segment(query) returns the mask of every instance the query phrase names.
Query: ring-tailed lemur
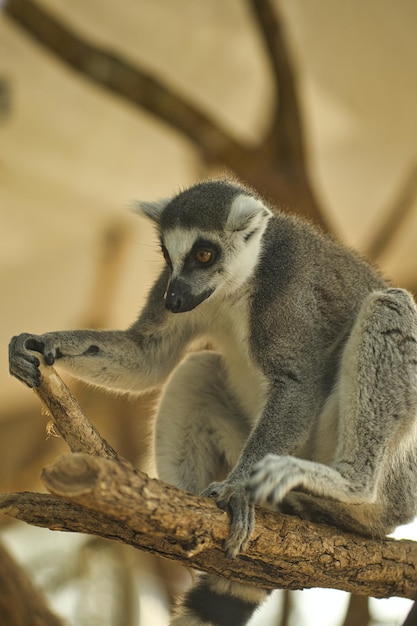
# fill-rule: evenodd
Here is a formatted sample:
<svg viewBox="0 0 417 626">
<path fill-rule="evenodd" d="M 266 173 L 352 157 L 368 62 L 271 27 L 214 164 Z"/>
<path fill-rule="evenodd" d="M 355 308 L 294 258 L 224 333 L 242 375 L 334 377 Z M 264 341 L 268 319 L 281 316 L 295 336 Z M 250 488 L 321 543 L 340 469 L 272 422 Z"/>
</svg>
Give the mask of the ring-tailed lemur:
<svg viewBox="0 0 417 626">
<path fill-rule="evenodd" d="M 168 379 L 156 419 L 155 451 L 159 477 L 187 490 L 216 498 L 219 505 L 230 509 L 232 520 L 226 550 L 232 556 L 245 549 L 253 527 L 254 503 L 271 505 L 313 520 L 331 522 L 342 528 L 381 537 L 414 517 L 417 506 L 416 414 L 417 410 L 417 310 L 412 298 L 405 290 L 388 288 L 376 272 L 358 257 L 299 220 L 271 210 L 247 189 L 228 181 L 202 182 L 165 201 L 139 204 L 139 211 L 156 223 L 166 264 L 150 293 L 145 308 L 130 329 L 119 331 L 86 330 L 51 332 L 39 336 L 23 334 L 12 339 L 10 347 L 10 372 L 31 387 L 40 382 L 36 352 L 43 354 L 48 365 L 57 361 L 75 376 L 101 386 L 136 392 L 159 385 Z M 266 591 L 203 574 L 179 604 L 171 621 L 171 626 L 236 626 L 246 624 L 255 607 L 266 597 Z M 215 349 L 196 352 L 184 358 L 192 341 L 207 338 Z"/>
</svg>

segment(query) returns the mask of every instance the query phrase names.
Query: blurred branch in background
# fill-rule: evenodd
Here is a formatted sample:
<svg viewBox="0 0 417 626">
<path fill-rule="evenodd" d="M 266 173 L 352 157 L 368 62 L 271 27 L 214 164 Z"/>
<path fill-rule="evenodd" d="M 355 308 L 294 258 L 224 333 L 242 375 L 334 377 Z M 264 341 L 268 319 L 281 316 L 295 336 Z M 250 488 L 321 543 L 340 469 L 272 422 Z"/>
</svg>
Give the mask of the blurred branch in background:
<svg viewBox="0 0 417 626">
<path fill-rule="evenodd" d="M 2 545 L 0 545 L 0 623 L 4 626 L 25 626 L 29 624 L 47 626 L 62 626 L 63 622 L 49 609 L 43 595 L 33 584 L 23 568 L 12 558 Z"/>
<path fill-rule="evenodd" d="M 373 240 L 369 243 L 367 253 L 370 259 L 378 260 L 384 253 L 392 243 L 395 237 L 413 208 L 413 204 L 417 196 L 417 165 L 414 165 L 408 174 L 391 206 L 386 212 L 386 216 L 375 235 Z"/>
<path fill-rule="evenodd" d="M 208 163 L 226 166 L 247 183 L 283 206 L 287 207 L 325 227 L 325 221 L 313 191 L 306 166 L 302 124 L 296 95 L 294 74 L 278 17 L 269 0 L 248 0 L 256 17 L 274 73 L 277 103 L 275 116 L 271 123 L 271 130 L 257 146 L 244 145 L 233 137 L 204 111 L 199 109 L 152 75 L 119 56 L 93 45 L 82 38 L 32 0 L 8 0 L 3 11 L 30 35 L 64 62 L 97 84 L 145 110 L 179 131 L 189 139 Z"/>
<path fill-rule="evenodd" d="M 368 598 L 360 595 L 351 594 L 345 618 L 342 626 L 368 626 L 371 619 L 369 608 L 369 602 Z"/>
<path fill-rule="evenodd" d="M 417 602 L 415 602 L 403 625 L 404 626 L 417 626 Z"/>
<path fill-rule="evenodd" d="M 325 222 L 310 181 L 300 105 L 297 95 L 297 77 L 276 7 L 270 0 L 247 0 L 247 6 L 251 9 L 255 26 L 260 34 L 273 75 L 275 99 L 275 107 L 268 131 L 257 145 L 247 145 L 236 139 L 212 117 L 153 75 L 115 54 L 91 44 L 32 0 L 8 0 L 3 11 L 59 59 L 90 80 L 171 126 L 191 141 L 201 157 L 211 166 L 226 166 L 246 182 L 285 208 L 289 208 L 325 227 Z M 108 305 L 114 295 L 128 235 L 121 224 L 109 227 L 90 305 L 86 314 L 87 326 L 108 327 Z M 100 425 L 105 419 L 107 428 L 112 430 L 111 440 L 116 442 L 116 448 L 130 459 L 136 457 L 143 440 L 141 423 L 133 428 L 131 418 L 133 413 L 138 411 L 141 400 L 121 407 L 118 399 L 106 396 L 101 404 L 96 395 L 92 402 L 100 414 Z M 379 259 L 390 245 L 399 229 L 403 224 L 416 193 L 417 172 L 414 168 L 388 214 L 386 221 L 378 230 L 369 248 L 370 258 Z M 4 91 L 0 113 L 7 114 L 10 106 L 10 90 L 7 82 Z M 88 405 L 91 391 L 84 389 L 80 394 Z M 349 610 L 355 609 L 353 600 Z M 365 605 L 362 597 L 359 604 Z"/>
</svg>

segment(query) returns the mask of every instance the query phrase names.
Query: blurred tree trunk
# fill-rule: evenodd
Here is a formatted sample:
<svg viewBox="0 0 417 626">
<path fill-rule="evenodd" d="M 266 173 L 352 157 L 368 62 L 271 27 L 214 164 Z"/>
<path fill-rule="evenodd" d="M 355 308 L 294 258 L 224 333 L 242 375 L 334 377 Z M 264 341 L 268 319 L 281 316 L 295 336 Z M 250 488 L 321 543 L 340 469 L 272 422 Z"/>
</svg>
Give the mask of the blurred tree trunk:
<svg viewBox="0 0 417 626">
<path fill-rule="evenodd" d="M 403 625 L 404 626 L 417 626 L 417 602 L 415 602 L 412 607 Z"/>
<path fill-rule="evenodd" d="M 0 625 L 5 626 L 63 626 L 63 622 L 49 609 L 43 595 L 33 584 L 26 573 L 10 555 L 1 544 L 0 547 Z"/>
<path fill-rule="evenodd" d="M 370 622 L 369 601 L 368 597 L 354 594 L 351 594 L 345 618 L 342 626 L 367 626 Z"/>
</svg>

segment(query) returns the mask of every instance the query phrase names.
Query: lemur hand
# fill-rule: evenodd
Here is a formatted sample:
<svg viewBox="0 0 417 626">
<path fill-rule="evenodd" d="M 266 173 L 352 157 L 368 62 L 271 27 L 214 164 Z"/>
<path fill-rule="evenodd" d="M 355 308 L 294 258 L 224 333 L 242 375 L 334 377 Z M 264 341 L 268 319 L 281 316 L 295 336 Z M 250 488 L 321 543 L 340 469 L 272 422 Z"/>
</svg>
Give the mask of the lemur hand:
<svg viewBox="0 0 417 626">
<path fill-rule="evenodd" d="M 17 336 L 13 337 L 9 345 L 9 369 L 11 374 L 31 388 L 36 387 L 40 385 L 41 376 L 39 370 L 40 360 L 33 352 L 37 352 L 43 355 L 47 365 L 53 365 L 56 358 L 61 357 L 59 348 L 51 335 L 35 335 L 24 333 Z"/>
<path fill-rule="evenodd" d="M 247 545 L 254 526 L 254 506 L 246 490 L 244 485 L 227 481 L 211 483 L 202 493 L 201 496 L 216 498 L 217 504 L 220 508 L 231 511 L 231 522 L 230 533 L 225 543 L 225 548 L 229 557 L 236 557 L 238 553 L 244 550 Z"/>
</svg>

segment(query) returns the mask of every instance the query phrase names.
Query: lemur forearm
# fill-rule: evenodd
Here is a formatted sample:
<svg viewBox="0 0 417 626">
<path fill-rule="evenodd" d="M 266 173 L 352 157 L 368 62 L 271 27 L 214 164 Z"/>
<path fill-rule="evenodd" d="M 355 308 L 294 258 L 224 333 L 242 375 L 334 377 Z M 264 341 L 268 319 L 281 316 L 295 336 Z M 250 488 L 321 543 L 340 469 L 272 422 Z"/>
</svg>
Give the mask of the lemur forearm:
<svg viewBox="0 0 417 626">
<path fill-rule="evenodd" d="M 310 433 L 311 423 L 311 414 L 314 409 L 311 402 L 309 402 L 307 389 L 301 384 L 290 381 L 286 386 L 281 385 L 275 392 L 271 392 L 270 398 L 244 447 L 238 463 L 229 475 L 229 479 L 233 482 L 245 481 L 251 472 L 253 465 L 262 459 L 266 454 L 271 453 L 281 455 L 296 454 L 304 444 Z M 281 419 L 276 419 L 278 414 Z"/>
<path fill-rule="evenodd" d="M 172 343 L 156 335 L 141 334 L 137 329 L 133 328 L 125 331 L 82 330 L 53 332 L 40 336 L 38 340 L 34 339 L 32 348 L 44 353 L 47 364 L 57 360 L 57 364 L 77 378 L 104 387 L 122 391 L 140 392 L 154 387 L 163 382 L 182 355 L 182 350 L 167 349 Z"/>
</svg>

